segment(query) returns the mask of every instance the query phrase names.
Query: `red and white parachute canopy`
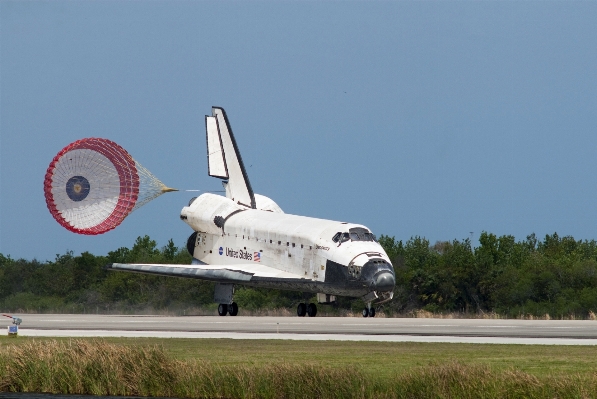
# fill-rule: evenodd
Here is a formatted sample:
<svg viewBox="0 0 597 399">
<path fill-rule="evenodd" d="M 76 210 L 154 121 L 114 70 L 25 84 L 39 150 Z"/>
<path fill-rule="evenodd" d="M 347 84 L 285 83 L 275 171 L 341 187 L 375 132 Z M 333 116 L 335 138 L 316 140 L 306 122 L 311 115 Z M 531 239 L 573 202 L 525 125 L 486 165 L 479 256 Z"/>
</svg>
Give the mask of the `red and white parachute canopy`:
<svg viewBox="0 0 597 399">
<path fill-rule="evenodd" d="M 177 190 L 167 187 L 134 159 L 119 145 L 109 140 L 100 138 L 86 138 L 70 144 L 64 148 L 54 157 L 47 170 L 44 182 L 44 190 L 47 206 L 53 216 L 62 226 L 75 233 L 90 235 L 102 234 L 118 226 L 128 214 L 165 192 Z"/>
</svg>

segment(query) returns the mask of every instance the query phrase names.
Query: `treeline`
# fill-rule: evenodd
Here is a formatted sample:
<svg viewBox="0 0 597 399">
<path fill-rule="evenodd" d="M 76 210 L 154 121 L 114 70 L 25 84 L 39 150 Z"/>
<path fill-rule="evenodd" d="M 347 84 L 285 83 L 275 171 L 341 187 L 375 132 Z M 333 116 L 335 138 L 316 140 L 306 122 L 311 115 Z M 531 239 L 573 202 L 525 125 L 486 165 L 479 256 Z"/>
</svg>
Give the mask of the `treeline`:
<svg viewBox="0 0 597 399">
<path fill-rule="evenodd" d="M 43 262 L 21 259 L 15 260 L 0 253 L 0 311 L 5 312 L 132 313 L 145 312 L 149 313 L 164 312 L 184 314 L 200 310 L 216 312 L 217 304 L 213 303 L 214 283 L 191 279 L 165 277 L 105 270 L 107 263 L 145 263 L 190 264 L 192 259 L 185 247 L 177 247 L 171 239 L 166 246 L 158 249 L 157 242 L 146 236 L 137 238 L 132 248 L 122 247 L 103 256 L 97 256 L 87 252 L 75 257 L 72 252 L 56 256 L 55 260 Z M 234 300 L 245 310 L 255 311 L 260 309 L 293 308 L 303 297 L 301 293 L 285 292 L 274 290 L 257 290 L 239 287 Z"/>
<path fill-rule="evenodd" d="M 392 314 L 407 314 L 420 309 L 431 312 L 494 313 L 510 317 L 532 316 L 559 318 L 575 317 L 580 318 L 594 317 L 597 312 L 597 242 L 549 234 L 540 242 L 534 234 L 521 241 L 507 235 L 499 237 L 483 232 L 475 248 L 468 239 L 431 243 L 424 238 L 414 237 L 403 243 L 383 234 L 379 240 L 393 262 L 397 279 L 394 300 L 379 310 Z M 0 311 L 15 312 L 130 313 L 168 311 L 182 314 L 200 309 L 214 311 L 212 282 L 107 271 L 104 266 L 108 263 L 165 263 L 188 264 L 192 261 L 185 248 L 177 248 L 171 239 L 166 246 L 161 248 L 146 235 L 137 239 L 132 248 L 120 248 L 101 257 L 85 252 L 76 257 L 72 252 L 56 256 L 55 261 L 17 260 L 0 254 Z M 242 312 L 284 308 L 294 313 L 296 305 L 304 299 L 302 293 L 239 287 L 234 297 Z M 364 304 L 360 299 L 340 298 L 335 306 L 325 309 L 329 312 L 360 311 Z"/>
<path fill-rule="evenodd" d="M 597 312 L 597 241 L 577 240 L 569 236 L 548 235 L 540 242 L 533 233 L 520 242 L 510 235 L 499 236 L 485 232 L 480 235 L 478 247 L 472 248 L 470 240 L 431 243 L 422 237 L 413 237 L 405 243 L 383 235 L 380 241 L 393 262 L 397 279 L 394 301 L 390 307 L 399 312 L 421 309 L 433 312 L 462 312 L 469 313 L 492 312 L 510 317 L 517 317 L 531 315 L 540 317 L 548 314 L 551 318 L 594 317 L 593 312 Z"/>
</svg>

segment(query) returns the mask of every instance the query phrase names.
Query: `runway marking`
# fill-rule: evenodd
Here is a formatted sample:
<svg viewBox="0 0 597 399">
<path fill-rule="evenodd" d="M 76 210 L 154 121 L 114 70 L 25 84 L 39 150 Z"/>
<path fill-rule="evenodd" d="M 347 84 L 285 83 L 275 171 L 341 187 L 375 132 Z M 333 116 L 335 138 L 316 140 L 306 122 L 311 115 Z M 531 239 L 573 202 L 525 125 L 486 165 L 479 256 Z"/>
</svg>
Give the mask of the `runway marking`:
<svg viewBox="0 0 597 399">
<path fill-rule="evenodd" d="M 417 326 L 426 327 L 465 327 L 464 325 L 460 324 L 426 324 L 421 325 L 416 325 L 411 327 L 419 327 Z"/>
<path fill-rule="evenodd" d="M 154 338 L 184 338 L 207 339 L 236 339 L 259 340 L 281 339 L 285 340 L 350 341 L 395 342 L 455 343 L 480 344 L 512 344 L 535 345 L 580 345 L 593 346 L 597 345 L 597 339 L 547 338 L 482 337 L 437 336 L 395 335 L 323 334 L 285 333 L 241 333 L 219 332 L 191 332 L 169 331 L 121 331 L 99 330 L 48 330 L 20 329 L 18 335 L 36 337 L 105 337 Z"/>
<path fill-rule="evenodd" d="M 595 327 L 586 326 L 584 327 L 570 327 L 564 326 L 560 327 L 554 326 L 525 326 L 526 328 L 533 329 L 594 329 Z M 487 329 L 496 328 L 517 328 L 517 326 L 471 326 L 469 327 L 480 328 L 489 328 Z"/>
<path fill-rule="evenodd" d="M 502 326 L 471 326 L 469 327 L 478 328 L 516 328 L 516 326 L 506 325 Z M 531 328 L 538 328 L 536 327 L 528 327 Z"/>
</svg>

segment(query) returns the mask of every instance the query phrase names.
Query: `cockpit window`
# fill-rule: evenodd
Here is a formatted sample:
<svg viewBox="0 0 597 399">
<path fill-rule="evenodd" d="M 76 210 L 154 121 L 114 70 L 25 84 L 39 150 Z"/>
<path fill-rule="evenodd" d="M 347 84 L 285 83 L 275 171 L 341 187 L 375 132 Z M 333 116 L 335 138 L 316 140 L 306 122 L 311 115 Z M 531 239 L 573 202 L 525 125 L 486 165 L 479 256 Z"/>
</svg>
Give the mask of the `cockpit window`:
<svg viewBox="0 0 597 399">
<path fill-rule="evenodd" d="M 350 238 L 349 233 L 345 233 L 339 232 L 335 234 L 332 240 L 335 242 L 343 243 L 344 242 L 348 241 Z"/>
<path fill-rule="evenodd" d="M 342 234 L 343 233 L 339 232 L 335 234 L 332 240 L 335 242 L 338 242 Z"/>
<path fill-rule="evenodd" d="M 363 228 L 357 227 L 349 229 L 350 235 L 351 240 L 356 241 L 377 241 L 375 235 Z"/>
<path fill-rule="evenodd" d="M 344 232 L 344 233 L 340 232 L 336 233 L 332 239 L 334 242 L 339 243 L 345 242 L 349 240 L 354 241 L 372 241 L 377 242 L 375 235 L 363 228 L 351 228 L 348 233 Z"/>
</svg>

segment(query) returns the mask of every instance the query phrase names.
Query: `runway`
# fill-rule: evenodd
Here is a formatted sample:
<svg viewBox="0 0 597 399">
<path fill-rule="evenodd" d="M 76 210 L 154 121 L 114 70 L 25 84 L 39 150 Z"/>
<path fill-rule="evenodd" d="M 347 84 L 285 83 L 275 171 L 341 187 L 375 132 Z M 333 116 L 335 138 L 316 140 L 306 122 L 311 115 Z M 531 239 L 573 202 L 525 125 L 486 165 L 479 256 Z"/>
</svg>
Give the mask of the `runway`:
<svg viewBox="0 0 597 399">
<path fill-rule="evenodd" d="M 541 320 L 434 319 L 406 318 L 296 317 L 255 317 L 183 316 L 177 317 L 161 316 L 99 315 L 71 315 L 23 314 L 18 316 L 24 320 L 19 330 L 20 336 L 123 337 L 205 338 L 260 339 L 329 340 L 402 342 L 444 342 L 467 343 L 525 344 L 576 345 L 597 345 L 597 321 Z"/>
</svg>

